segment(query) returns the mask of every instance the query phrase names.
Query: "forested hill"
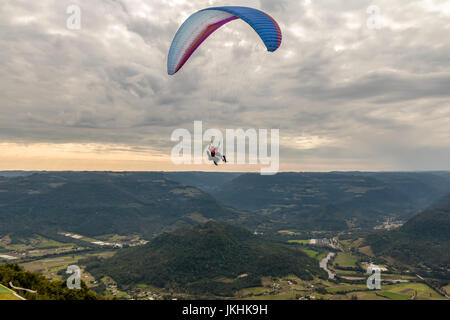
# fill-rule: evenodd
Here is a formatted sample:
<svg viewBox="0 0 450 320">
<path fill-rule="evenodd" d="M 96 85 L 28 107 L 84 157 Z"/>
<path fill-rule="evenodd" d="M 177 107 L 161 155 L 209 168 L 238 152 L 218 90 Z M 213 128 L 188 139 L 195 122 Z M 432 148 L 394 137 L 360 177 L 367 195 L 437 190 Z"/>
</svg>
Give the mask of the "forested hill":
<svg viewBox="0 0 450 320">
<path fill-rule="evenodd" d="M 135 248 L 124 249 L 111 258 L 104 260 L 94 258 L 86 262 L 88 266 L 87 270 L 97 277 L 104 275 L 109 275 L 123 287 L 131 286 L 142 283 L 197 294 L 232 295 L 235 291 L 245 287 L 260 285 L 262 276 L 281 276 L 293 274 L 303 279 L 310 279 L 317 275 L 325 277 L 324 271 L 320 269 L 317 262 L 299 250 L 286 247 L 280 244 L 268 242 L 244 229 L 214 222 L 179 229 L 173 232 L 160 235 L 144 246 Z"/>
<path fill-rule="evenodd" d="M 391 257 L 402 263 L 419 267 L 423 269 L 431 268 L 435 270 L 442 270 L 442 274 L 448 274 L 448 269 L 450 265 L 450 194 L 438 201 L 435 205 L 412 218 L 398 230 L 379 232 L 372 235 L 367 238 L 367 243 L 376 255 Z"/>
<path fill-rule="evenodd" d="M 256 212 L 262 212 L 271 222 L 270 224 L 280 226 L 284 222 L 286 228 L 291 228 L 303 230 L 343 230 L 349 226 L 371 228 L 379 224 L 387 217 L 393 217 L 397 219 L 406 220 L 429 206 L 435 201 L 450 191 L 450 175 L 444 172 L 379 173 L 361 172 L 334 172 L 332 173 L 280 173 L 274 176 L 262 176 L 258 174 L 243 174 L 224 184 L 213 195 L 219 200 L 238 209 L 252 210 Z"/>
<path fill-rule="evenodd" d="M 60 173 L 36 173 L 32 175 L 12 178 L 0 178 L 0 235 L 14 233 L 30 234 L 63 231 L 79 233 L 84 235 L 121 234 L 138 233 L 150 237 L 156 233 L 213 219 L 224 221 L 240 219 L 236 210 L 222 206 L 210 195 L 194 187 L 186 186 L 168 179 L 161 173 L 58 172 Z"/>
<path fill-rule="evenodd" d="M 409 173 L 280 173 L 274 176 L 262 176 L 258 174 L 178 172 L 50 172 L 9 174 L 7 178 L 0 175 L 0 235 L 19 233 L 28 236 L 33 233 L 72 232 L 90 236 L 109 234 L 138 234 L 150 238 L 164 231 L 198 223 L 203 223 L 211 219 L 241 226 L 267 233 L 283 230 L 308 231 L 337 231 L 359 228 L 371 229 L 380 224 L 388 217 L 405 221 L 427 207 L 450 190 L 450 174 L 443 172 Z"/>
</svg>

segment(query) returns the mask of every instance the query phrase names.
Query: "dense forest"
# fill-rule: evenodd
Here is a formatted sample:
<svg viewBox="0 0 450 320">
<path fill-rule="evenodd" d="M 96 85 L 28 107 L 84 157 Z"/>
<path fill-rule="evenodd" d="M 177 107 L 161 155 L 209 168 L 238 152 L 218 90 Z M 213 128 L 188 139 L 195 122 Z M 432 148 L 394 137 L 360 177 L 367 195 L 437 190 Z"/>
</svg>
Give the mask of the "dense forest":
<svg viewBox="0 0 450 320">
<path fill-rule="evenodd" d="M 268 276 L 283 276 L 292 274 L 306 280 L 312 279 L 314 275 L 326 277 L 325 272 L 319 268 L 318 263 L 299 250 L 286 247 L 280 244 L 266 241 L 244 229 L 214 222 L 208 222 L 197 226 L 183 228 L 170 233 L 165 233 L 157 237 L 145 246 L 134 248 L 124 249 L 113 257 L 105 260 L 90 258 L 80 263 L 87 264 L 87 270 L 96 277 L 106 274 L 112 277 L 120 286 L 125 287 L 143 283 L 175 290 L 192 294 L 210 294 L 226 296 L 231 296 L 236 291 L 242 288 L 261 285 L 261 277 Z"/>
</svg>

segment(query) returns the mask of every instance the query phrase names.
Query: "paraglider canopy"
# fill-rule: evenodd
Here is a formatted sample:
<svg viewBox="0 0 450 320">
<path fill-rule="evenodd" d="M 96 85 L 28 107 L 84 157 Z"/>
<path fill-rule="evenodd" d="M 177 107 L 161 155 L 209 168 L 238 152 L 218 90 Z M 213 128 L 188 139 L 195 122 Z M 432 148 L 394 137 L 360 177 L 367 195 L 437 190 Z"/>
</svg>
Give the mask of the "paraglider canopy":
<svg viewBox="0 0 450 320">
<path fill-rule="evenodd" d="M 236 19 L 241 19 L 250 25 L 257 33 L 264 43 L 268 51 L 273 52 L 280 47 L 282 40 L 282 34 L 278 23 L 269 15 L 259 10 L 247 7 L 233 6 L 226 6 L 224 7 L 216 7 L 204 9 L 197 12 L 190 16 L 182 25 L 177 32 L 173 40 L 169 53 L 167 66 L 169 75 L 172 75 L 179 71 L 197 49 L 212 33 L 225 24 Z"/>
</svg>

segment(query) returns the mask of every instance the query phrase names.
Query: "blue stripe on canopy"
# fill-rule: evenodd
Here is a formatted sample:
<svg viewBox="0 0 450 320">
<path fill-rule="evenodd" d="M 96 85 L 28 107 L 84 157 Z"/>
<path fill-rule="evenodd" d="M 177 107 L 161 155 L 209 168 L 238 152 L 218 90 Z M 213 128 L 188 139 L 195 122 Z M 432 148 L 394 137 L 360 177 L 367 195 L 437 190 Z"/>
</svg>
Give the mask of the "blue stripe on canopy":
<svg viewBox="0 0 450 320">
<path fill-rule="evenodd" d="M 271 17 L 267 14 L 259 10 L 253 8 L 238 6 L 226 6 L 222 7 L 207 8 L 200 11 L 216 10 L 223 11 L 234 15 L 248 23 L 258 34 L 263 41 L 269 51 L 272 52 L 278 49 L 281 44 L 282 38 L 281 31 L 276 21 Z"/>
</svg>

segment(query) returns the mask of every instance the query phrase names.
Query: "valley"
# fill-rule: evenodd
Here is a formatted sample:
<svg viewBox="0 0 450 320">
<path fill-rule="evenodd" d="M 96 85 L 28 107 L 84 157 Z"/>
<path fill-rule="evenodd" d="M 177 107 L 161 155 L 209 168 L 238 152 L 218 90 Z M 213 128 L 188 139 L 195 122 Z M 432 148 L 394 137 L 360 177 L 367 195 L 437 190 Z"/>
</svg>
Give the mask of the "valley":
<svg viewBox="0 0 450 320">
<path fill-rule="evenodd" d="M 194 295 L 145 283 L 138 283 L 123 290 L 115 280 L 108 276 L 95 277 L 86 270 L 85 262 L 93 258 L 111 258 L 122 249 L 115 247 L 106 248 L 98 246 L 84 251 L 66 253 L 62 251 L 48 255 L 20 257 L 12 261 L 3 261 L 17 263 L 26 270 L 39 273 L 51 280 L 63 280 L 67 277 L 65 273 L 69 265 L 79 265 L 82 269 L 82 279 L 88 287 L 107 298 L 146 300 L 175 299 L 179 300 L 188 299 L 206 298 L 260 300 L 270 299 L 281 300 L 291 299 L 302 300 L 336 300 L 359 299 L 378 300 L 445 299 L 446 286 L 439 288 L 437 292 L 428 282 L 416 276 L 412 270 L 399 270 L 389 264 L 377 265 L 383 269 L 382 276 L 382 290 L 373 291 L 368 289 L 366 283 L 368 275 L 365 270 L 369 261 L 376 261 L 375 257 L 363 254 L 354 242 L 346 240 L 338 240 L 338 235 L 334 239 L 337 249 L 326 246 L 316 245 L 315 241 L 295 239 L 285 240 L 288 245 L 297 248 L 316 261 L 317 265 L 325 266 L 334 277 L 315 278 L 308 280 L 304 280 L 294 275 L 288 275 L 281 277 L 263 277 L 260 284 L 237 290 L 231 295 Z M 52 240 L 40 238 L 43 243 L 39 243 L 33 238 L 32 245 L 28 244 L 27 248 L 32 251 L 34 245 L 34 250 L 40 250 L 44 243 L 48 243 Z M 56 247 L 71 247 L 75 245 L 68 242 L 59 244 L 55 241 Z M 221 282 L 230 282 L 234 280 L 225 277 L 217 279 Z M 13 248 L 17 250 L 18 243 Z M 355 241 L 361 243 L 360 239 Z"/>
<path fill-rule="evenodd" d="M 368 173 L 284 174 L 263 181 L 253 174 L 211 175 L 204 173 L 101 173 L 68 173 L 52 173 L 14 174 L 0 179 L 0 264 L 17 264 L 25 270 L 42 275 L 51 281 L 65 281 L 69 264 L 81 266 L 83 283 L 101 297 L 109 299 L 164 300 L 204 299 L 373 300 L 447 299 L 449 282 L 449 228 L 450 202 L 445 195 L 450 188 L 450 176 L 445 173 L 377 174 Z M 382 290 L 368 290 L 366 283 L 369 274 L 365 271 L 371 263 L 381 268 Z M 216 181 L 209 186 L 209 179 Z"/>
</svg>

